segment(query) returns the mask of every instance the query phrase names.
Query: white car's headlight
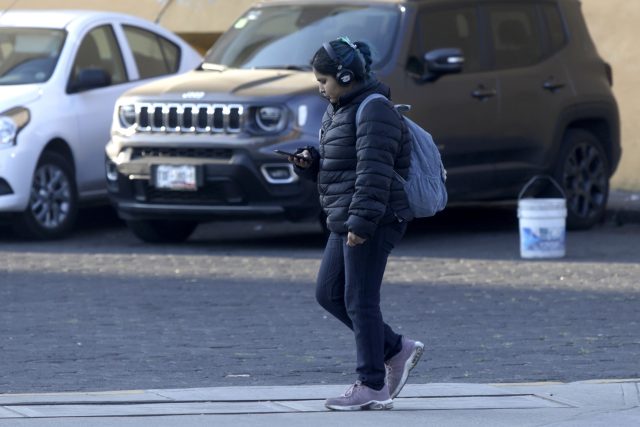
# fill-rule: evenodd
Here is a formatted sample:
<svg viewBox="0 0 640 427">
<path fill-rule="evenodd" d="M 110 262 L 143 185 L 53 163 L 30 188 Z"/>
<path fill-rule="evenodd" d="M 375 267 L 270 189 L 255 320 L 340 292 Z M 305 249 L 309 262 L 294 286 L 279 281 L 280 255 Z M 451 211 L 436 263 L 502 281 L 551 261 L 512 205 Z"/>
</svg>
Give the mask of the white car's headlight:
<svg viewBox="0 0 640 427">
<path fill-rule="evenodd" d="M 261 131 L 272 133 L 281 131 L 285 127 L 287 119 L 286 110 L 280 107 L 274 106 L 263 106 L 265 107 L 260 107 L 255 110 L 255 121 Z"/>
<path fill-rule="evenodd" d="M 30 119 L 30 115 L 29 110 L 23 107 L 18 107 L 6 111 L 0 114 L 0 147 L 4 147 L 14 145 L 18 134 L 28 123 Z"/>
</svg>

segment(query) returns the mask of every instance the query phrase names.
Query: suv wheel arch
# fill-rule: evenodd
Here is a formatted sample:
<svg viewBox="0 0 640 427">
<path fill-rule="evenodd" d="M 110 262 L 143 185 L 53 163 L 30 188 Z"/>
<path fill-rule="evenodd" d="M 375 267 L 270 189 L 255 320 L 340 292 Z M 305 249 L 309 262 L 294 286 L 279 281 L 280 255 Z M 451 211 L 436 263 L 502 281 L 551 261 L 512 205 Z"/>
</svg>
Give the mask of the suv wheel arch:
<svg viewBox="0 0 640 427">
<path fill-rule="evenodd" d="M 551 159 L 557 159 L 562 147 L 567 133 L 576 129 L 581 129 L 590 133 L 595 136 L 598 140 L 607 157 L 609 164 L 611 176 L 616 171 L 620 157 L 620 149 L 614 150 L 614 147 L 619 147 L 620 136 L 618 123 L 617 108 L 607 103 L 591 103 L 582 105 L 573 105 L 565 109 L 562 113 L 557 123 L 556 129 L 553 137 L 555 150 L 549 153 Z M 556 162 L 551 162 L 555 167 L 557 166 Z"/>
</svg>

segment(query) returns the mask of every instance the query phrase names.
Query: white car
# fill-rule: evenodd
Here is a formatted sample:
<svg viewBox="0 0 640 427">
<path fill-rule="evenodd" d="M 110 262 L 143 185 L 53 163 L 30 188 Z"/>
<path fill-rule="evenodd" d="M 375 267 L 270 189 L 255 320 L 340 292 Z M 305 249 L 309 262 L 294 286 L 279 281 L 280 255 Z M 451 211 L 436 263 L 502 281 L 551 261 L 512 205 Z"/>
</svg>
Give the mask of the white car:
<svg viewBox="0 0 640 427">
<path fill-rule="evenodd" d="M 184 41 L 159 25 L 131 16 L 115 13 L 88 11 L 0 11 L 0 213 L 11 218 L 18 233 L 35 238 L 53 238 L 65 235 L 72 228 L 80 203 L 106 198 L 105 159 L 105 146 L 109 139 L 111 122 L 116 99 L 128 89 L 154 78 L 186 72 L 197 67 L 202 61 L 201 56 Z"/>
</svg>

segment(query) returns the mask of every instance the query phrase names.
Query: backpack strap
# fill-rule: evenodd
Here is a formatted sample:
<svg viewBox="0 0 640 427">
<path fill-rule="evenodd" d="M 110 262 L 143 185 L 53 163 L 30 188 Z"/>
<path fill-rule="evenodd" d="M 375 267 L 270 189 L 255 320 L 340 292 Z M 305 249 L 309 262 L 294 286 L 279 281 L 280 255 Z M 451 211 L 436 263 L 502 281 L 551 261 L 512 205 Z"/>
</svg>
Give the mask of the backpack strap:
<svg viewBox="0 0 640 427">
<path fill-rule="evenodd" d="M 369 95 L 368 95 L 360 104 L 357 110 L 356 115 L 356 126 L 360 123 L 362 114 L 364 108 L 367 104 L 375 99 L 377 99 L 382 98 L 386 100 L 387 98 L 383 95 L 378 93 L 374 93 Z"/>
<path fill-rule="evenodd" d="M 378 93 L 374 93 L 367 96 L 360 104 L 357 110 L 356 115 L 356 128 L 361 121 L 361 117 L 364 109 L 368 103 L 376 99 L 382 98 L 389 101 L 384 95 Z M 394 108 L 400 113 L 407 111 L 411 108 L 410 105 L 401 104 L 399 105 L 394 105 Z M 404 185 L 406 184 L 406 180 L 394 169 L 393 172 L 394 172 L 396 179 Z M 402 114 L 399 115 L 402 117 Z"/>
</svg>

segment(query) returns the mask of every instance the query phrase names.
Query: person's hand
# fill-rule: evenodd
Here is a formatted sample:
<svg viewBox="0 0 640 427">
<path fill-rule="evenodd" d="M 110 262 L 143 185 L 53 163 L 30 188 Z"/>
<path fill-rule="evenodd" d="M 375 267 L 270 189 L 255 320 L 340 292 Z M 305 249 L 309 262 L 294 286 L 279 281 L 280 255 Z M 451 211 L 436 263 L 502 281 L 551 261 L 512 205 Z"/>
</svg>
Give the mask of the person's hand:
<svg viewBox="0 0 640 427">
<path fill-rule="evenodd" d="M 354 247 L 358 245 L 362 244 L 367 240 L 352 232 L 348 232 L 347 241 L 347 245 L 350 247 Z"/>
<path fill-rule="evenodd" d="M 291 156 L 288 157 L 288 161 L 295 164 L 297 166 L 301 168 L 305 169 L 310 167 L 312 163 L 312 159 L 311 154 L 308 150 L 305 150 L 300 153 L 306 159 L 301 159 L 297 157 Z"/>
</svg>

